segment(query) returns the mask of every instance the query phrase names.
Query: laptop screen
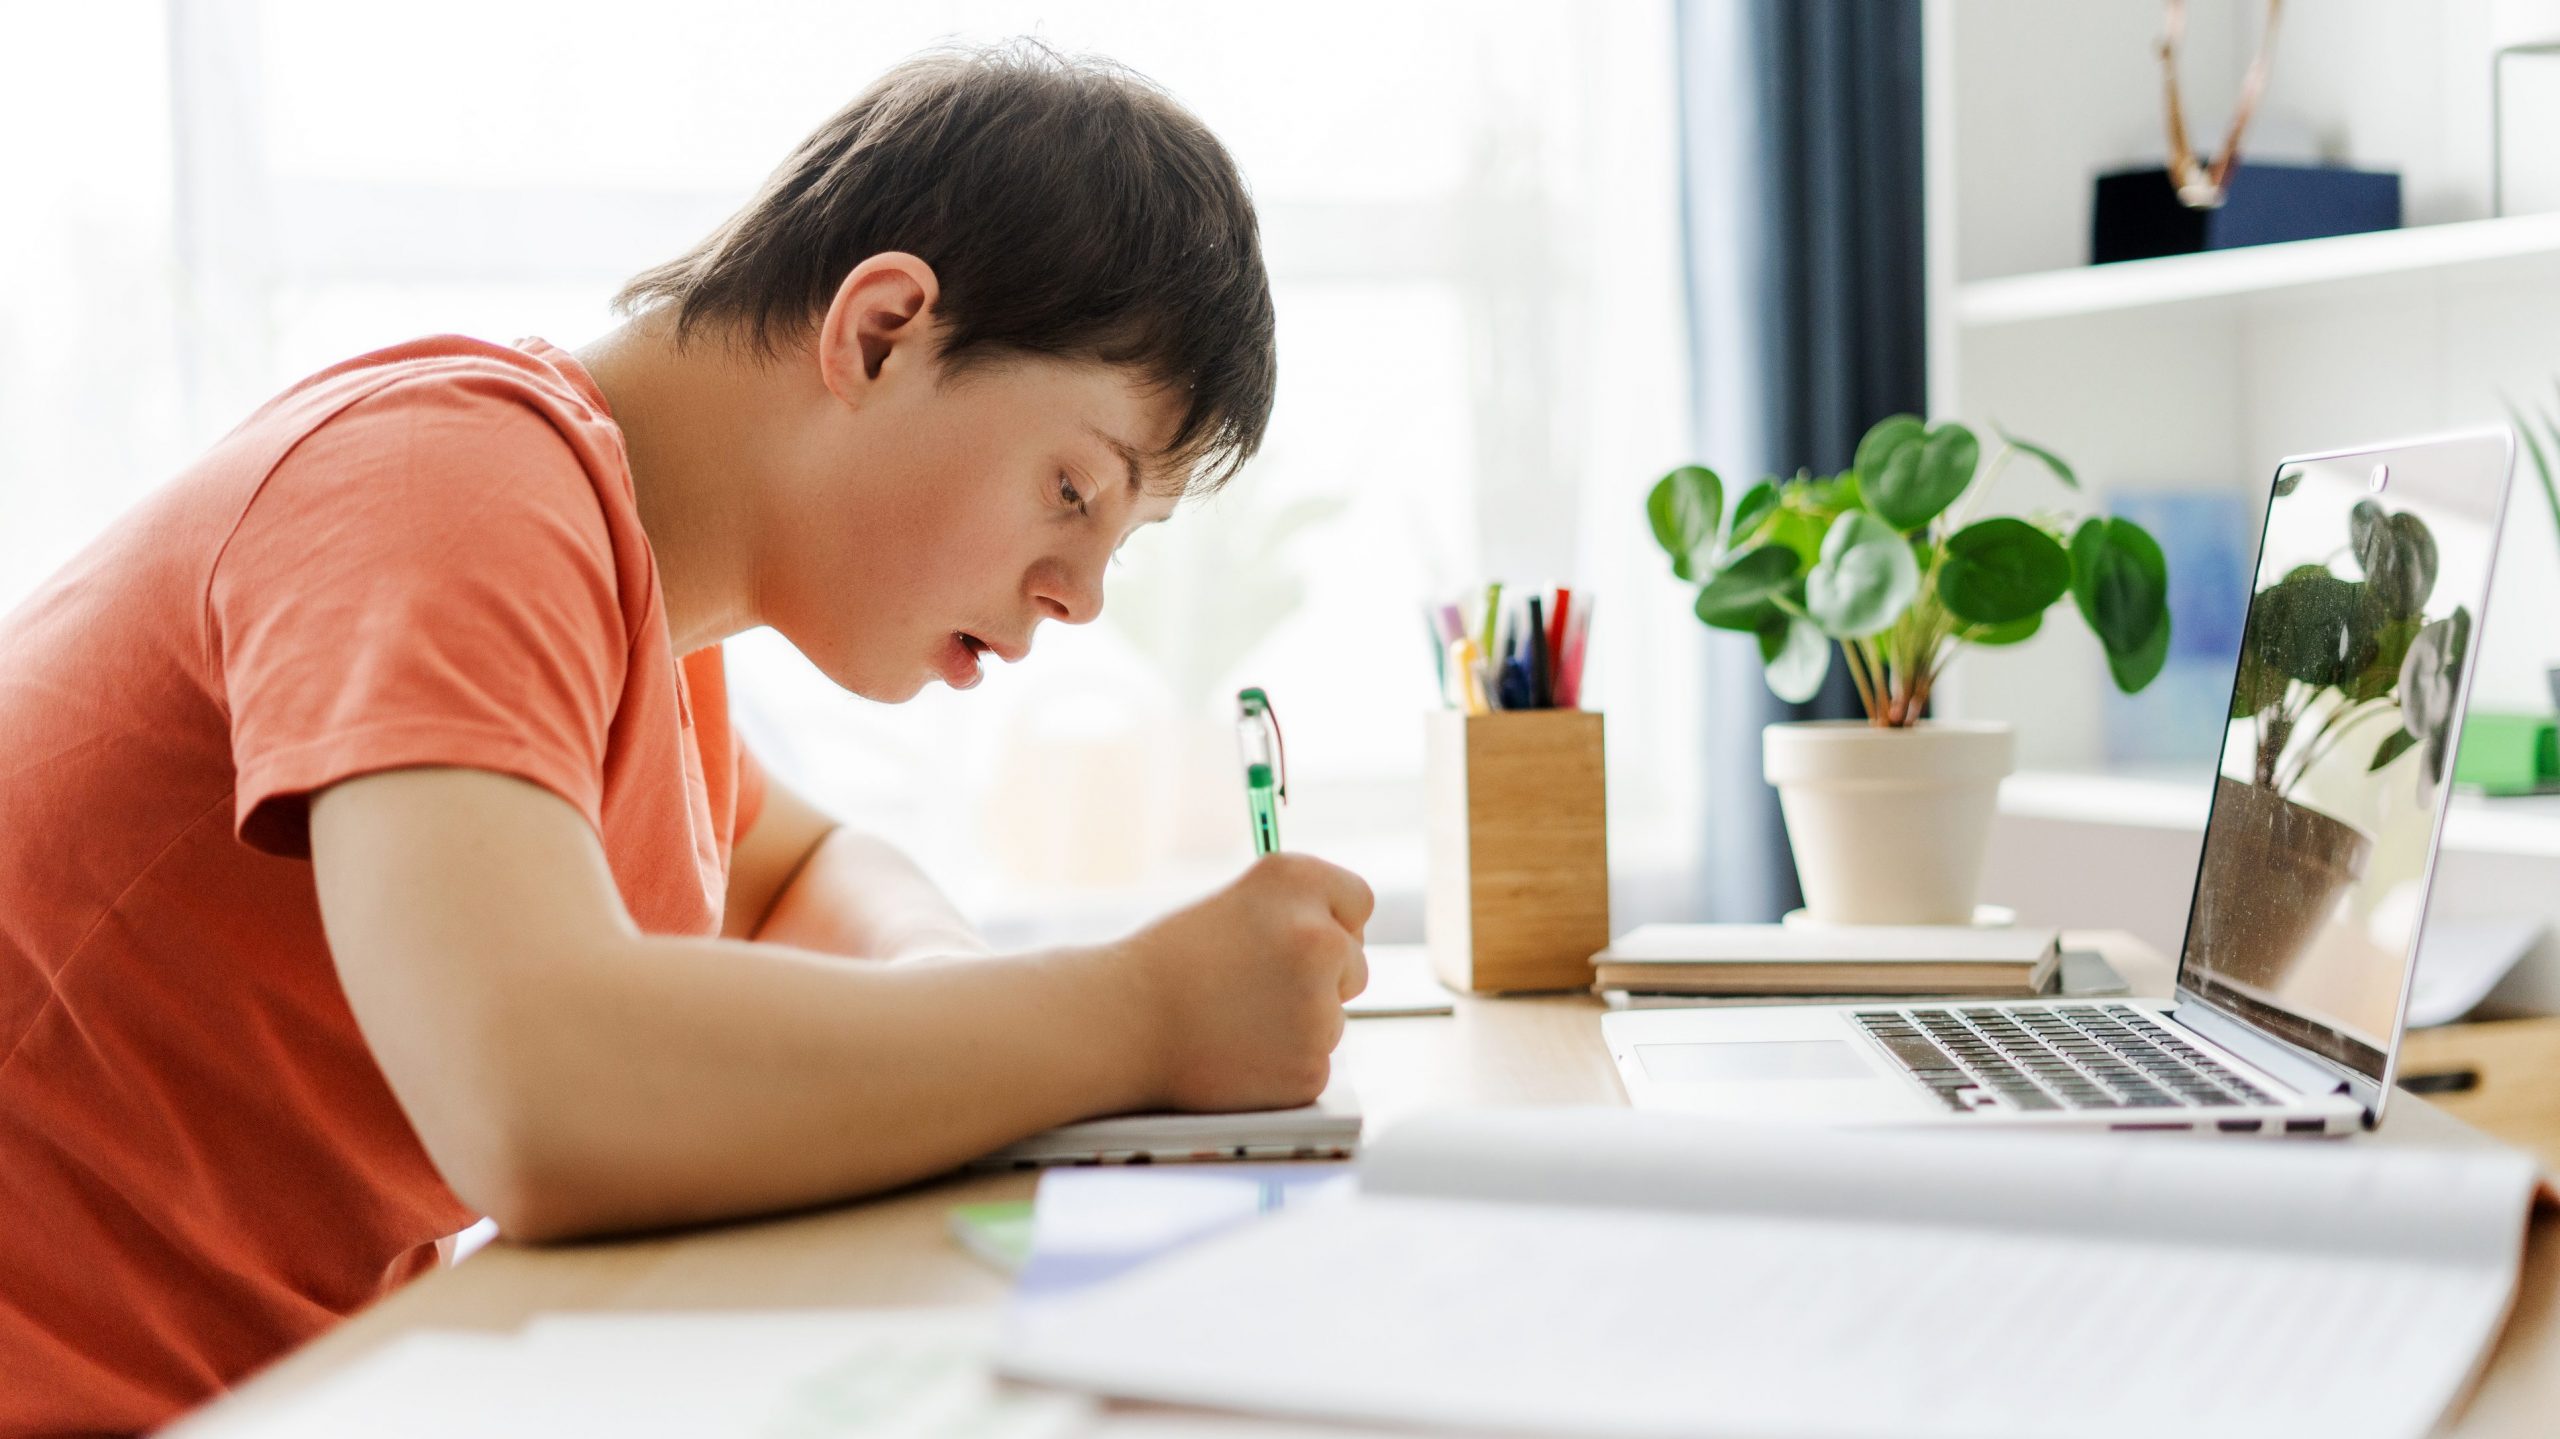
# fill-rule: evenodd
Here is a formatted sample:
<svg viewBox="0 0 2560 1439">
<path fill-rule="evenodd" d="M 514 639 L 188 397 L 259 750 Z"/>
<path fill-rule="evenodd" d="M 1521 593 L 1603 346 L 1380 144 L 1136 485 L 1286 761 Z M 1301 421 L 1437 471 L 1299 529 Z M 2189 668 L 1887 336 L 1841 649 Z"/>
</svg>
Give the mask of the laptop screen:
<svg viewBox="0 0 2560 1439">
<path fill-rule="evenodd" d="M 2507 433 L 2500 429 L 2404 446 L 2286 461 L 2273 483 L 2181 963 L 2179 988 L 2193 998 L 2381 1083 L 2409 985 L 2511 465 Z"/>
</svg>

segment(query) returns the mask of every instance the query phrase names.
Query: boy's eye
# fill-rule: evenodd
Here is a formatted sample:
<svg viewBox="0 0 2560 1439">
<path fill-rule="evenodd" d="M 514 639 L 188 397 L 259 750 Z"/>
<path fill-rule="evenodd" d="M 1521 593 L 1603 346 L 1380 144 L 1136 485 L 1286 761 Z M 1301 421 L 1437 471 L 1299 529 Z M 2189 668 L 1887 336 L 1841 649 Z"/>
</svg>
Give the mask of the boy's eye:
<svg viewBox="0 0 2560 1439">
<path fill-rule="evenodd" d="M 1086 503 L 1067 475 L 1062 471 L 1058 477 L 1058 493 L 1060 500 L 1082 513 L 1087 511 Z"/>
</svg>

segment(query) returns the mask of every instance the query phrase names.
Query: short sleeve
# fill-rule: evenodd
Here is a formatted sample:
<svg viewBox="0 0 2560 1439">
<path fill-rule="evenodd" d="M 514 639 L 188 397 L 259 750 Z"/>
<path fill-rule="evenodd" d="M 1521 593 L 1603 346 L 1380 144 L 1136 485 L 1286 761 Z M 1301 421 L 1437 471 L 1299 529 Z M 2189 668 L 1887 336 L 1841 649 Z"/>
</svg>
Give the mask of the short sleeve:
<svg viewBox="0 0 2560 1439">
<path fill-rule="evenodd" d="M 599 825 L 607 735 L 627 671 L 630 644 L 611 539 L 592 475 L 535 398 L 500 378 L 460 377 L 395 385 L 341 411 L 306 435 L 265 480 L 216 563 L 208 593 L 208 627 L 218 655 L 237 777 L 235 827 L 245 843 L 287 857 L 308 856 L 307 799 L 340 780 L 395 768 L 454 765 L 513 775 L 558 794 Z"/>
</svg>

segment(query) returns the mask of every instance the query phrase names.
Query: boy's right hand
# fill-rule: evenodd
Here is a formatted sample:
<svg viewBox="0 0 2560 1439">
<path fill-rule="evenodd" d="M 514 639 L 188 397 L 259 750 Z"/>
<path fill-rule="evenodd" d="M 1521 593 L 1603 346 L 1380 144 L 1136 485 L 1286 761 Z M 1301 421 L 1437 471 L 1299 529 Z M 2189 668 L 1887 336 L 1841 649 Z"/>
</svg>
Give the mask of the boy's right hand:
<svg viewBox="0 0 2560 1439">
<path fill-rule="evenodd" d="M 1332 1052 L 1344 1029 L 1343 1003 L 1364 989 L 1368 976 L 1362 935 L 1375 903 L 1369 885 L 1348 870 L 1302 854 L 1284 853 L 1261 858 L 1235 882 L 1107 947 L 1141 994 L 1154 1062 L 1153 1092 L 1162 1107 L 1198 1111 L 1238 1111 L 1310 1104 L 1326 1086 Z"/>
</svg>

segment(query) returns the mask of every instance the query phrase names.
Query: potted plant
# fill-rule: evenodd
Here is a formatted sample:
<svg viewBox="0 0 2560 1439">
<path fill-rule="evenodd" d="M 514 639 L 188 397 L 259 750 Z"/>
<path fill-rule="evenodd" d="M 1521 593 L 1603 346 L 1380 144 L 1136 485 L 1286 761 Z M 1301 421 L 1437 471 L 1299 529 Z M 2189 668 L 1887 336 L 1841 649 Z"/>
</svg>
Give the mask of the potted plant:
<svg viewBox="0 0 2560 1439">
<path fill-rule="evenodd" d="M 1838 647 L 1865 711 L 1866 720 L 1772 725 L 1764 732 L 1764 774 L 1778 789 L 1811 919 L 1823 923 L 1970 923 L 1998 782 L 2011 769 L 2012 737 L 2006 724 L 1927 720 L 1932 687 L 1967 645 L 2014 645 L 2037 633 L 2046 611 L 2069 596 L 2100 639 L 2116 686 L 2136 692 L 2158 675 L 2169 646 L 2166 562 L 2152 536 L 2126 519 L 2045 514 L 1971 518 L 1982 497 L 2013 457 L 2025 456 L 2076 492 L 2074 471 L 2053 452 L 2000 432 L 2001 446 L 1977 476 L 1980 444 L 1969 428 L 1896 415 L 1879 422 L 1860 440 L 1851 470 L 1827 477 L 1763 478 L 1727 508 L 1721 479 L 1701 466 L 1666 474 L 1647 498 L 1651 529 L 1681 579 L 1700 583 L 1694 611 L 1706 625 L 1756 637 L 1771 691 L 1794 703 L 1820 689 Z"/>
<path fill-rule="evenodd" d="M 2343 763 L 2374 775 L 2414 750 L 2421 793 L 2444 781 L 2459 677 L 2473 622 L 2465 607 L 2430 621 L 2424 610 L 2438 576 L 2438 548 L 2422 519 L 2366 498 L 2351 509 L 2346 546 L 2330 563 L 2297 565 L 2256 595 L 2242 643 L 2230 714 L 2251 723 L 2246 776 L 2218 775 L 2213 815 L 2218 859 L 2199 884 L 2192 927 L 2198 961 L 2209 972 L 2261 990 L 2274 990 L 2335 907 L 2339 893 L 2362 877 L 2374 841 L 2347 821 L 2300 802 L 2293 794 L 2317 768 Z M 2300 480 L 2290 471 L 2275 484 L 2279 505 Z M 2332 570 L 2336 560 L 2352 561 L 2353 577 Z"/>
</svg>

